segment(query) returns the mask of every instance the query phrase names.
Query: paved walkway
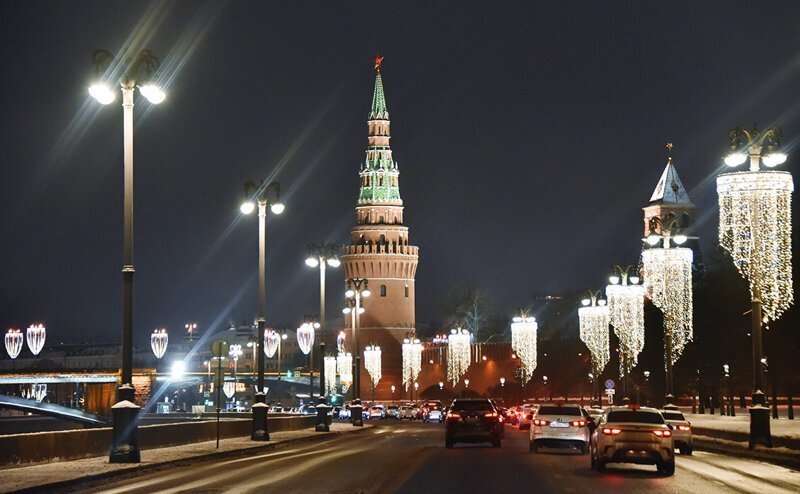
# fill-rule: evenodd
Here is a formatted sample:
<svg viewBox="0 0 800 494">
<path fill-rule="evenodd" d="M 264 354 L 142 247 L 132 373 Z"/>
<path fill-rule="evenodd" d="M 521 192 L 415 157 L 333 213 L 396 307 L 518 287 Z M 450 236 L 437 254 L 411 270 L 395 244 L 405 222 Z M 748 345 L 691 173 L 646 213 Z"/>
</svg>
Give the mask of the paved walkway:
<svg viewBox="0 0 800 494">
<path fill-rule="evenodd" d="M 190 459 L 196 460 L 221 456 L 243 454 L 272 448 L 282 443 L 327 436 L 331 434 L 339 434 L 361 430 L 348 423 L 332 423 L 330 433 L 318 433 L 311 429 L 271 433 L 269 443 L 255 443 L 248 437 L 221 439 L 219 449 L 215 449 L 216 441 L 189 444 L 141 451 L 141 464 L 109 464 L 107 456 L 19 467 L 13 467 L 0 470 L 0 492 L 30 491 L 47 491 L 47 486 L 66 486 L 78 479 L 92 478 L 101 478 L 114 475 L 152 470 Z M 372 427 L 365 423 L 364 429 Z"/>
</svg>

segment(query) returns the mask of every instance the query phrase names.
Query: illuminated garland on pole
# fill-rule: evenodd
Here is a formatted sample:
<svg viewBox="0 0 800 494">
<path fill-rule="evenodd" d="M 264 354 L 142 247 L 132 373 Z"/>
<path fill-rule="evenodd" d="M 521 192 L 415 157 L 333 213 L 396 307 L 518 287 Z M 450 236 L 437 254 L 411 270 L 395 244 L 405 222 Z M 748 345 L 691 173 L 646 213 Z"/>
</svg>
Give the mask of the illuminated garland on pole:
<svg viewBox="0 0 800 494">
<path fill-rule="evenodd" d="M 631 276 L 631 285 L 627 284 L 628 280 L 627 272 L 621 270 L 621 285 L 619 276 L 610 276 L 611 284 L 607 286 L 606 291 L 610 318 L 610 322 L 620 342 L 620 376 L 627 376 L 638 362 L 638 356 L 644 346 L 644 300 L 645 290 L 643 286 L 637 284 L 639 280 L 638 276 Z"/>
<path fill-rule="evenodd" d="M 325 379 L 325 387 L 327 395 L 336 394 L 336 383 L 337 365 L 337 361 L 336 357 L 330 356 L 324 357 Z"/>
<path fill-rule="evenodd" d="M 407 391 L 417 378 L 421 370 L 422 346 L 419 339 L 404 339 L 402 347 L 402 381 Z"/>
<path fill-rule="evenodd" d="M 597 296 L 593 293 L 590 299 L 583 299 L 584 307 L 578 308 L 580 329 L 580 338 L 591 352 L 592 366 L 594 379 L 598 378 L 610 359 L 609 342 L 609 308 L 604 300 L 597 300 Z"/>
<path fill-rule="evenodd" d="M 512 340 L 512 348 L 516 355 L 519 357 L 524 369 L 522 379 L 524 384 L 530 380 L 537 366 L 537 341 L 538 325 L 534 317 L 523 316 L 513 317 L 511 326 Z"/>
<path fill-rule="evenodd" d="M 663 312 L 665 339 L 671 338 L 672 353 L 668 355 L 669 349 L 665 344 L 665 367 L 667 358 L 672 365 L 680 358 L 686 345 L 693 339 L 692 263 L 694 254 L 690 248 L 669 248 L 669 237 L 664 238 L 665 247 L 645 249 L 642 254 L 644 285 L 653 304 Z"/>
<path fill-rule="evenodd" d="M 168 344 L 168 335 L 166 329 L 155 329 L 151 335 L 151 348 L 154 354 L 158 359 L 162 358 L 166 351 Z"/>
<path fill-rule="evenodd" d="M 353 361 L 352 354 L 350 353 L 341 352 L 337 358 L 337 369 L 339 376 L 340 384 L 342 388 L 342 394 L 346 393 L 348 389 L 353 383 Z"/>
<path fill-rule="evenodd" d="M 27 344 L 32 354 L 36 356 L 40 353 L 44 345 L 46 337 L 46 328 L 41 324 L 35 324 L 27 328 L 26 335 Z"/>
<path fill-rule="evenodd" d="M 447 351 L 448 363 L 447 370 L 448 380 L 452 382 L 453 386 L 457 384 L 463 374 L 465 374 L 471 363 L 471 350 L 470 346 L 471 340 L 471 335 L 467 330 L 459 329 L 452 329 L 451 333 L 448 337 L 448 347 Z"/>
<path fill-rule="evenodd" d="M 266 357 L 270 359 L 274 357 L 279 348 L 281 336 L 277 332 L 273 330 L 265 330 L 264 351 Z"/>
<path fill-rule="evenodd" d="M 5 343 L 5 347 L 10 358 L 12 359 L 16 359 L 20 353 L 22 349 L 24 341 L 24 337 L 19 329 L 9 329 L 6 334 L 4 339 Z"/>
<path fill-rule="evenodd" d="M 364 365 L 371 378 L 373 388 L 376 387 L 382 376 L 381 373 L 381 351 L 380 347 L 373 345 L 369 345 L 364 351 Z"/>
</svg>

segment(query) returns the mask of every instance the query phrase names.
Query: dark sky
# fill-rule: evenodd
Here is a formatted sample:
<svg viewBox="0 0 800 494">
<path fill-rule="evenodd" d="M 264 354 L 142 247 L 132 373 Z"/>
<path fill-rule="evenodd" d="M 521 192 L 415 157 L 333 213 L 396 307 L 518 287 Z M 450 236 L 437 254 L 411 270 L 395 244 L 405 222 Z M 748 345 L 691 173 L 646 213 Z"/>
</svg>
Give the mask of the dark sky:
<svg viewBox="0 0 800 494">
<path fill-rule="evenodd" d="M 62 2 L 0 2 L 0 48 L 2 52 L 0 160 L 0 327 L 25 327 L 34 320 L 45 320 L 51 341 L 117 340 L 121 322 L 122 166 L 122 113 L 118 102 L 102 108 L 85 91 L 93 76 L 91 53 L 96 49 L 150 48 L 162 61 L 161 80 L 168 84 L 168 99 L 156 108 L 139 99 L 135 110 L 136 225 L 135 248 L 136 284 L 135 327 L 139 342 L 157 325 L 177 329 L 193 319 L 204 329 L 255 317 L 256 305 L 257 221 L 237 213 L 245 179 L 278 178 L 283 185 L 286 213 L 268 222 L 268 323 L 290 325 L 317 311 L 317 274 L 303 264 L 307 242 L 346 242 L 353 222 L 359 170 L 366 145 L 366 122 L 374 80 L 372 60 L 378 50 L 384 57 L 384 81 L 411 242 L 422 249 L 417 279 L 417 324 L 436 322 L 438 301 L 454 282 L 471 282 L 489 291 L 503 312 L 528 304 L 533 294 L 563 292 L 601 286 L 613 262 L 635 262 L 641 244 L 642 212 L 666 162 L 665 143 L 674 142 L 676 168 L 702 216 L 697 230 L 707 249 L 715 244 L 717 215 L 714 181 L 727 145 L 727 133 L 734 125 L 781 125 L 790 156 L 785 169 L 796 168 L 800 123 L 800 2 L 503 2 L 490 8 L 486 2 Z M 329 312 L 340 310 L 342 274 L 332 271 Z"/>
</svg>

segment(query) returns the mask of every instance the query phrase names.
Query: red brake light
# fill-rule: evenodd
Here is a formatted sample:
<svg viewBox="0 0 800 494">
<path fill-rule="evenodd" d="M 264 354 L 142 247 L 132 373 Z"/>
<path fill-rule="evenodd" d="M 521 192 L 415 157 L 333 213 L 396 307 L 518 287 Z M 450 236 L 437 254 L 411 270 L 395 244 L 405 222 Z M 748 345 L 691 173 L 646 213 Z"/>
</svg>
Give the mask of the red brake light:
<svg viewBox="0 0 800 494">
<path fill-rule="evenodd" d="M 545 426 L 549 425 L 549 421 L 541 419 L 538 419 L 534 420 L 534 425 L 539 426 Z"/>
<path fill-rule="evenodd" d="M 488 418 L 494 417 L 498 417 L 498 414 L 495 412 L 489 412 L 484 415 L 484 417 L 490 417 Z"/>
<path fill-rule="evenodd" d="M 579 421 L 574 421 L 570 422 L 570 425 L 576 427 L 583 427 L 587 425 L 587 421 L 581 420 Z"/>
<path fill-rule="evenodd" d="M 628 407 L 628 409 L 633 410 L 635 411 L 640 409 L 640 405 L 638 404 L 629 404 Z"/>
<path fill-rule="evenodd" d="M 690 430 L 690 426 L 686 425 L 679 425 L 678 428 L 679 430 L 684 431 L 688 431 Z"/>
<path fill-rule="evenodd" d="M 621 434 L 622 430 L 618 428 L 603 428 L 601 432 L 605 435 L 616 435 Z"/>
<path fill-rule="evenodd" d="M 669 430 L 654 430 L 653 432 L 656 436 L 661 437 L 670 437 L 673 433 Z"/>
<path fill-rule="evenodd" d="M 452 412 L 448 412 L 447 417 L 449 419 L 461 419 L 461 418 L 460 414 Z"/>
</svg>

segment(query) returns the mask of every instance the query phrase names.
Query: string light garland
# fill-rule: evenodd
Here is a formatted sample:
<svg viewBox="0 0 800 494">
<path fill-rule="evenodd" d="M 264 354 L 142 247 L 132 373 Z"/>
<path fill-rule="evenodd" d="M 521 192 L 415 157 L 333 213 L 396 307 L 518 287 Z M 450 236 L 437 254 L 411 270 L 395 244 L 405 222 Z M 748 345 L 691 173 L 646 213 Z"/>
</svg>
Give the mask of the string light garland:
<svg viewBox="0 0 800 494">
<path fill-rule="evenodd" d="M 609 342 L 609 330 L 608 326 L 610 321 L 609 310 L 605 300 L 598 301 L 594 293 L 591 298 L 584 300 L 584 307 L 578 308 L 580 332 L 580 338 L 585 344 L 591 353 L 593 376 L 599 376 L 607 364 L 610 359 Z"/>
<path fill-rule="evenodd" d="M 422 346 L 419 339 L 405 339 L 402 348 L 402 381 L 407 391 L 417 378 L 421 370 L 422 354 Z"/>
<path fill-rule="evenodd" d="M 159 359 L 163 357 L 166 351 L 168 344 L 168 335 L 166 329 L 160 328 L 162 329 L 156 328 L 151 335 L 151 348 L 155 356 Z"/>
<path fill-rule="evenodd" d="M 341 352 L 337 358 L 337 369 L 342 389 L 342 393 L 346 393 L 353 381 L 353 363 L 352 354 L 348 352 Z"/>
<path fill-rule="evenodd" d="M 759 170 L 754 171 L 726 173 L 717 177 L 720 216 L 719 243 L 731 256 L 740 274 L 748 281 L 752 298 L 757 292 L 761 301 L 765 322 L 776 320 L 794 301 L 791 259 L 791 195 L 794 189 L 791 173 L 781 171 Z"/>
<path fill-rule="evenodd" d="M 26 337 L 27 344 L 32 354 L 35 356 L 39 354 L 43 348 L 46 337 L 46 328 L 41 324 L 34 324 L 27 328 Z"/>
<path fill-rule="evenodd" d="M 333 356 L 324 356 L 325 384 L 326 394 L 330 395 L 335 394 L 336 390 L 337 359 Z"/>
<path fill-rule="evenodd" d="M 6 351 L 11 359 L 16 359 L 20 353 L 22 349 L 24 341 L 24 338 L 20 330 L 11 328 L 7 332 L 4 339 Z"/>
<path fill-rule="evenodd" d="M 448 337 L 448 345 L 447 354 L 448 360 L 447 371 L 448 379 L 455 386 L 459 381 L 462 375 L 465 374 L 471 363 L 471 350 L 470 345 L 471 339 L 471 335 L 467 330 L 459 329 L 453 329 Z"/>
<path fill-rule="evenodd" d="M 664 314 L 664 324 L 665 338 L 670 335 L 672 339 L 672 354 L 664 356 L 673 364 L 680 358 L 686 345 L 693 339 L 693 310 L 692 269 L 693 253 L 691 249 L 685 248 L 670 248 L 666 247 L 645 249 L 642 254 L 644 281 L 644 286 L 650 299 Z M 669 350 L 665 346 L 665 354 Z M 667 239 L 664 245 L 669 245 Z"/>
<path fill-rule="evenodd" d="M 606 297 L 608 301 L 609 315 L 610 322 L 620 342 L 620 351 L 623 358 L 620 359 L 620 376 L 628 375 L 638 362 L 638 355 L 644 347 L 644 302 L 645 288 L 637 284 L 627 285 L 627 274 L 623 273 L 622 284 L 609 284 L 606 289 Z"/>
<path fill-rule="evenodd" d="M 512 348 L 515 353 L 519 357 L 525 371 L 523 374 L 523 384 L 530 380 L 537 366 L 537 347 L 538 325 L 534 317 L 521 315 L 513 318 L 511 326 L 512 340 Z"/>
<path fill-rule="evenodd" d="M 382 376 L 381 373 L 381 350 L 379 346 L 371 345 L 364 350 L 364 364 L 366 369 L 370 376 L 373 387 L 376 387 Z"/>
<path fill-rule="evenodd" d="M 236 391 L 236 382 L 232 382 L 228 381 L 230 382 L 225 382 L 223 385 L 223 392 L 228 399 L 231 399 L 234 395 Z"/>
</svg>

